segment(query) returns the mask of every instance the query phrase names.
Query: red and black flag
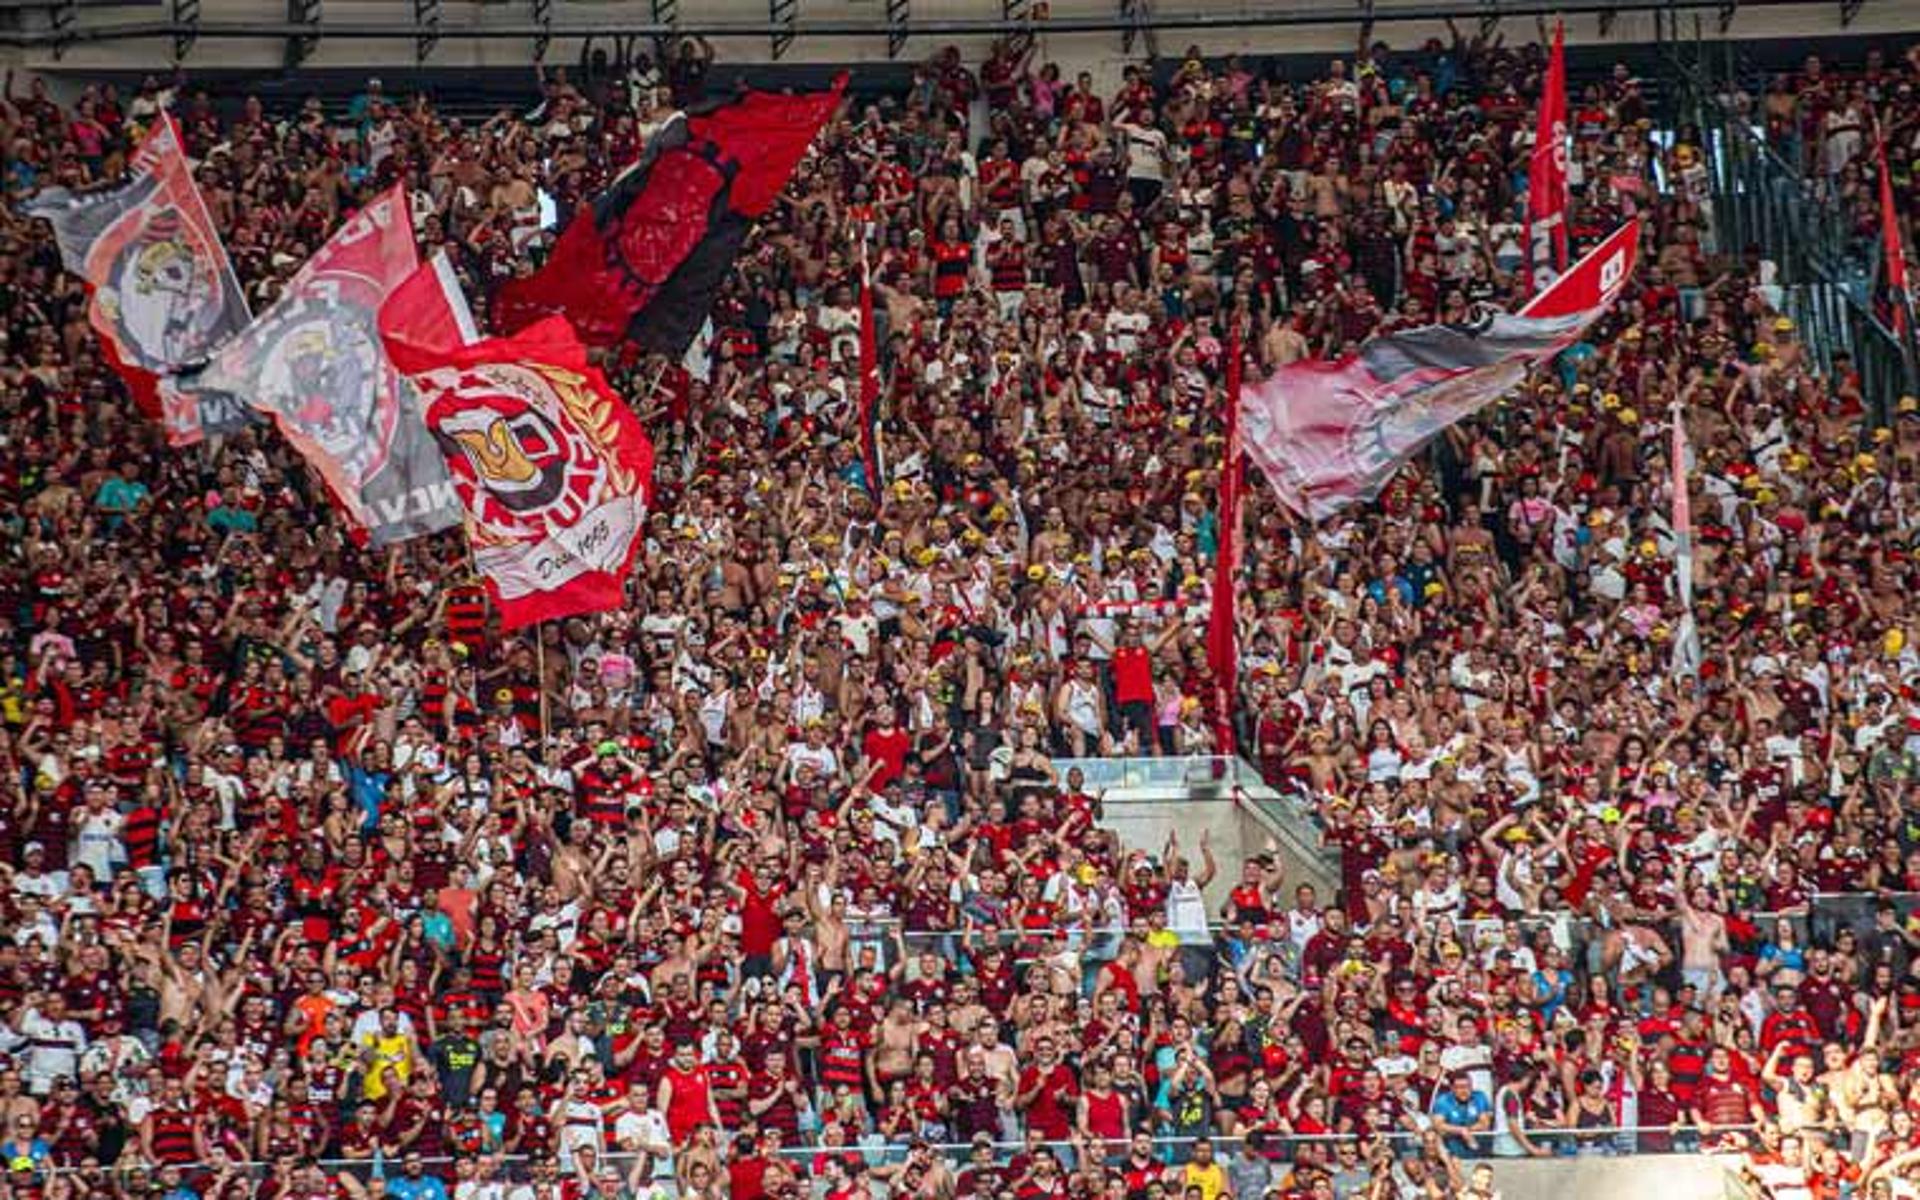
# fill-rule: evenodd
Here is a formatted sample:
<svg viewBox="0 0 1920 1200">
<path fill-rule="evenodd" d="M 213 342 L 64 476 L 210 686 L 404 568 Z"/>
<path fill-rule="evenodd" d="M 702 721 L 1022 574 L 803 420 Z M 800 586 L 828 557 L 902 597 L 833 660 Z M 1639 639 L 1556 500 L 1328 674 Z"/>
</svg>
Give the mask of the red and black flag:
<svg viewBox="0 0 1920 1200">
<path fill-rule="evenodd" d="M 698 332 L 754 221 L 773 206 L 816 134 L 837 108 L 846 79 L 842 74 L 828 92 L 791 96 L 753 91 L 704 113 L 678 114 L 650 140 L 644 155 L 562 233 L 548 262 L 536 274 L 504 284 L 492 302 L 494 327 L 511 333 L 553 313 L 566 316 L 583 342 L 603 346 L 625 341 L 678 359 Z"/>
<path fill-rule="evenodd" d="M 173 372 L 200 361 L 248 324 L 251 313 L 200 193 L 171 118 L 157 120 L 132 157 L 129 182 L 109 191 L 77 194 L 49 187 L 24 205 L 24 212 L 52 223 L 65 268 L 84 279 L 90 288 L 89 321 L 100 336 L 106 360 L 127 384 L 142 411 L 157 419 L 161 414 L 161 394 Z"/>
<path fill-rule="evenodd" d="M 1878 175 L 1878 196 L 1881 213 L 1885 270 L 1884 280 L 1892 305 L 1892 323 L 1896 332 L 1905 337 L 1912 317 L 1913 300 L 1909 285 L 1906 255 L 1901 234 L 1901 228 L 1885 152 L 1885 143 L 1880 131 L 1876 128 L 1874 143 L 1875 162 Z"/>
</svg>

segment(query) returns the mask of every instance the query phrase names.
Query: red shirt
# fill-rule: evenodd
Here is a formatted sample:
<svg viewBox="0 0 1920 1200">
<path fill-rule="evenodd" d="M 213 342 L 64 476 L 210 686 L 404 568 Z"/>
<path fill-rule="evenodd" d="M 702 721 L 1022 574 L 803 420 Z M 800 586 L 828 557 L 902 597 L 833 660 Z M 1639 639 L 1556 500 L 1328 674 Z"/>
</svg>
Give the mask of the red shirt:
<svg viewBox="0 0 1920 1200">
<path fill-rule="evenodd" d="M 1122 646 L 1115 650 L 1112 659 L 1115 700 L 1121 704 L 1137 702 L 1151 704 L 1153 700 L 1153 678 L 1151 657 L 1146 649 L 1140 646 Z"/>
<path fill-rule="evenodd" d="M 1073 1073 L 1064 1063 L 1056 1063 L 1043 1077 L 1037 1065 L 1026 1069 L 1021 1075 L 1019 1086 L 1021 1092 L 1029 1092 L 1039 1085 L 1039 1092 L 1027 1108 L 1028 1129 L 1040 1131 L 1047 1140 L 1065 1140 L 1071 1135 L 1072 1123 L 1068 1115 L 1078 1089 Z"/>
<path fill-rule="evenodd" d="M 711 1120 L 711 1088 L 707 1067 L 697 1064 L 691 1071 L 684 1071 L 668 1066 L 662 1077 L 673 1086 L 666 1118 L 669 1130 L 676 1144 L 689 1140 L 698 1126 Z"/>
<path fill-rule="evenodd" d="M 878 764 L 869 781 L 869 787 L 876 791 L 903 774 L 906 757 L 912 745 L 912 738 L 905 730 L 895 727 L 890 733 L 877 728 L 869 731 L 863 741 L 863 751 L 868 759 Z"/>
</svg>

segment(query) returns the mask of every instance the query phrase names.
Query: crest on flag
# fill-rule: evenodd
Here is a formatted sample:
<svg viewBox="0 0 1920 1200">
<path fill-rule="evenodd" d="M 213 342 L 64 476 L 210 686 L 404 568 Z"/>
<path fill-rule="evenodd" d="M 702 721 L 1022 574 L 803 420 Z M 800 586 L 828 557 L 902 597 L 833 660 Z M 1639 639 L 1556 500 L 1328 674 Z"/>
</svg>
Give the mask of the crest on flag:
<svg viewBox="0 0 1920 1200">
<path fill-rule="evenodd" d="M 118 342 L 132 352 L 133 362 L 156 367 L 180 364 L 202 356 L 223 331 L 224 310 L 205 301 L 219 296 L 221 285 L 218 263 L 203 232 L 171 204 L 154 209 L 138 208 L 125 211 L 107 227 L 89 249 L 84 274 L 107 281 L 95 292 L 95 309 Z"/>
<path fill-rule="evenodd" d="M 634 557 L 645 540 L 644 524 L 651 493 L 653 447 L 636 416 L 588 362 L 585 348 L 565 318 L 548 317 L 508 337 L 474 341 L 464 299 L 444 260 L 438 257 L 397 289 L 382 308 L 379 329 L 387 352 L 420 394 L 426 426 L 437 442 L 464 513 L 474 559 L 508 630 L 547 619 L 617 607 Z"/>
<path fill-rule="evenodd" d="M 361 487 L 386 465 L 400 413 L 401 379 L 386 366 L 371 311 L 358 307 L 336 308 L 311 297 L 303 297 L 283 311 L 277 310 L 264 320 L 259 336 L 261 350 L 254 394 L 256 405 L 274 416 L 290 439 L 310 445 L 334 462 L 342 484 Z"/>
<path fill-rule="evenodd" d="M 586 518 L 602 494 L 633 495 L 641 491 L 639 476 L 615 458 L 614 400 L 588 388 L 585 376 L 548 363 L 490 363 L 431 374 L 423 381 L 435 390 L 426 416 L 456 481 L 471 489 L 476 549 L 531 538 L 548 538 Z"/>
</svg>

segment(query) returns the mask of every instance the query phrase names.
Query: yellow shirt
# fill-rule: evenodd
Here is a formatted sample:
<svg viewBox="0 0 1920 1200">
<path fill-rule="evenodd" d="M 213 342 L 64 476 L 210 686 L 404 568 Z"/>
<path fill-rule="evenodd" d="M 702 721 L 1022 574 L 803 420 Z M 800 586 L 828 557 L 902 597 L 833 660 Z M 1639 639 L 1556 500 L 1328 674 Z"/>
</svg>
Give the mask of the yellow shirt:
<svg viewBox="0 0 1920 1200">
<path fill-rule="evenodd" d="M 1183 1188 L 1200 1187 L 1202 1200 L 1217 1200 L 1226 1191 L 1227 1177 L 1223 1167 L 1216 1161 L 1204 1167 L 1191 1162 L 1185 1165 L 1183 1173 Z"/>
<path fill-rule="evenodd" d="M 412 1063 L 408 1037 L 402 1032 L 391 1036 L 373 1035 L 366 1040 L 373 1052 L 373 1059 L 364 1082 L 364 1097 L 370 1100 L 380 1100 L 389 1092 L 388 1074 L 399 1085 L 404 1085 L 409 1077 Z"/>
</svg>

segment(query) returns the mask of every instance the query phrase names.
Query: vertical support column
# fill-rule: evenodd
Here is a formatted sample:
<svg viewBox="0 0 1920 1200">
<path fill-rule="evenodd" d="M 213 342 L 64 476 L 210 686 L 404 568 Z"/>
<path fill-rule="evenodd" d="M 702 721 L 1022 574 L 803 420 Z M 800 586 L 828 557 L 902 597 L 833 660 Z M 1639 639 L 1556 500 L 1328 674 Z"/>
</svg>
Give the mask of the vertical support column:
<svg viewBox="0 0 1920 1200">
<path fill-rule="evenodd" d="M 655 25 L 677 31 L 679 12 L 679 0 L 650 0 L 651 15 Z M 655 37 L 654 41 L 656 66 L 664 70 L 675 41 L 675 34 L 662 34 Z"/>
<path fill-rule="evenodd" d="M 795 29 L 799 5 L 798 0 L 769 0 L 769 19 L 773 29 L 770 41 L 771 57 L 778 62 L 796 39 L 797 33 Z"/>
<path fill-rule="evenodd" d="M 908 38 L 908 25 L 910 9 L 910 0 L 886 0 L 885 9 L 886 18 L 888 59 L 897 58 L 901 49 Z"/>
<path fill-rule="evenodd" d="M 61 0 L 50 8 L 49 17 L 53 34 L 52 53 L 56 60 L 63 58 L 66 49 L 71 44 L 78 21 L 78 0 Z"/>
<path fill-rule="evenodd" d="M 554 5 L 554 0 L 532 0 L 532 12 L 533 20 L 540 30 L 534 41 L 534 58 L 536 63 L 543 63 L 551 44 L 551 33 Z"/>
<path fill-rule="evenodd" d="M 174 26 L 173 39 L 174 58 L 177 64 L 185 58 L 197 41 L 201 10 L 200 0 L 172 0 L 171 7 L 172 22 Z"/>
<path fill-rule="evenodd" d="M 307 27 L 304 31 L 288 38 L 283 55 L 287 69 L 296 69 L 307 61 L 319 44 L 322 15 L 322 0 L 287 0 L 287 19 L 290 24 Z"/>
<path fill-rule="evenodd" d="M 413 0 L 416 32 L 415 45 L 416 63 L 425 63 L 439 41 L 442 4 L 440 0 Z"/>
</svg>

